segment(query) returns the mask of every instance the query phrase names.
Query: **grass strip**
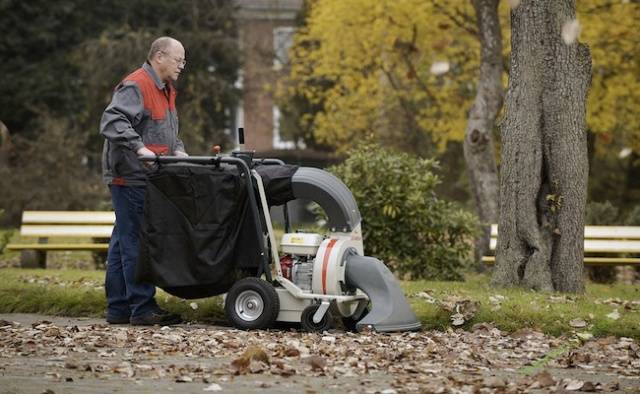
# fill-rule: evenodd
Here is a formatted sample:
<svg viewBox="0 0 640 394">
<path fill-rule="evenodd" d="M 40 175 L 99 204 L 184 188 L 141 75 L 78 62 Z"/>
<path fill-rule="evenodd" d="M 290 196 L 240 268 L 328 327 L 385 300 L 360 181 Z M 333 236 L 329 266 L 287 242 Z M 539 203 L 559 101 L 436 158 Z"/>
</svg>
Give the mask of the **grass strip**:
<svg viewBox="0 0 640 394">
<path fill-rule="evenodd" d="M 579 330 L 597 336 L 614 336 L 640 339 L 640 291 L 637 286 L 619 284 L 611 285 L 598 285 L 588 284 L 586 293 L 580 296 L 551 293 L 539 293 L 518 289 L 494 289 L 489 286 L 489 277 L 481 275 L 472 275 L 464 282 L 413 281 L 401 283 L 412 307 L 425 329 L 445 330 L 452 327 L 449 313 L 439 305 L 452 299 L 467 299 L 480 303 L 476 312 L 461 328 L 469 329 L 478 323 L 489 323 L 504 331 L 513 332 L 522 329 L 532 329 L 556 336 L 564 335 L 573 336 L 579 328 L 573 328 L 571 322 L 578 319 L 586 323 Z M 57 315 L 103 317 L 106 305 L 103 284 L 105 271 L 67 269 L 61 270 L 29 270 L 6 268 L 0 270 L 0 313 L 39 313 Z M 162 307 L 176 313 L 180 313 L 188 320 L 206 322 L 224 319 L 221 297 L 192 300 L 184 300 L 169 295 L 159 290 L 156 298 Z"/>
<path fill-rule="evenodd" d="M 544 367 L 550 362 L 558 358 L 566 353 L 576 346 L 575 344 L 567 344 L 560 347 L 553 349 L 542 358 L 538 360 L 530 365 L 520 368 L 517 372 L 521 374 L 528 375 L 534 374 Z"/>
</svg>

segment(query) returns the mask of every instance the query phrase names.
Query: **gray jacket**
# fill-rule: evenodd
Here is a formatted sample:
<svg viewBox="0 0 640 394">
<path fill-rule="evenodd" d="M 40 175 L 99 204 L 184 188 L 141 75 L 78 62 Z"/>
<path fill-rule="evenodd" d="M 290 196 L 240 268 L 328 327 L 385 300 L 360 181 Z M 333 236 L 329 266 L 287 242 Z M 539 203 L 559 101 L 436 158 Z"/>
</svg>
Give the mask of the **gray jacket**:
<svg viewBox="0 0 640 394">
<path fill-rule="evenodd" d="M 99 129 L 105 140 L 102 157 L 103 179 L 107 184 L 122 185 L 145 185 L 148 169 L 138 159 L 136 151 L 144 146 L 159 155 L 172 155 L 177 151 L 185 151 L 184 146 L 178 135 L 178 118 L 175 106 L 176 90 L 170 83 L 166 84 L 160 80 L 150 64 L 146 63 L 143 66 L 125 78 L 116 88 L 111 102 L 104 111 Z"/>
</svg>

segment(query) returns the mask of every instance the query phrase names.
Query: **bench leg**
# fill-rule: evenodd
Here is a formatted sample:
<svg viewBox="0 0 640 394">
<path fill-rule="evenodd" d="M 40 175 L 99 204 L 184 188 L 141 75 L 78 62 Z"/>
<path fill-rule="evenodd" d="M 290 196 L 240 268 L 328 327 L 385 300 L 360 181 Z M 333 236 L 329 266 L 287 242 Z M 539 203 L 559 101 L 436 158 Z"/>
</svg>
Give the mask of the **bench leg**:
<svg viewBox="0 0 640 394">
<path fill-rule="evenodd" d="M 96 251 L 92 252 L 92 259 L 96 270 L 106 270 L 106 265 L 108 254 L 108 250 L 104 251 Z M 92 238 L 93 242 L 98 243 L 109 243 L 111 238 Z"/>
<path fill-rule="evenodd" d="M 20 264 L 21 268 L 46 268 L 46 251 L 32 250 L 22 250 L 20 258 Z"/>
<path fill-rule="evenodd" d="M 109 254 L 105 251 L 101 251 L 99 252 L 92 252 L 92 257 L 95 268 L 95 269 L 100 270 L 104 270 L 106 267 L 107 255 Z"/>
</svg>

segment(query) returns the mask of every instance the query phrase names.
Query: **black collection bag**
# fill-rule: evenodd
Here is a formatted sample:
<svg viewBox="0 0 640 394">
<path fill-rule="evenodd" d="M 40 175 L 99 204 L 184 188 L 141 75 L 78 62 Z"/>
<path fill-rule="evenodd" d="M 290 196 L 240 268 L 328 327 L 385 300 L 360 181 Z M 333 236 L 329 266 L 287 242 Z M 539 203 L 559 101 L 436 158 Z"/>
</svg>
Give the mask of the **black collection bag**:
<svg viewBox="0 0 640 394">
<path fill-rule="evenodd" d="M 260 244 L 262 240 L 257 237 L 255 219 L 249 206 L 245 179 L 239 175 L 236 169 L 212 166 L 182 164 L 162 166 L 148 177 L 143 220 L 140 235 L 140 250 L 136 276 L 137 280 L 153 284 L 176 296 L 188 299 L 206 297 L 226 293 L 243 272 L 256 272 L 262 261 Z M 269 205 L 279 205 L 293 198 L 290 180 L 298 166 L 261 166 L 257 168 L 262 177 L 267 196 L 273 194 L 273 198 L 268 197 Z"/>
</svg>

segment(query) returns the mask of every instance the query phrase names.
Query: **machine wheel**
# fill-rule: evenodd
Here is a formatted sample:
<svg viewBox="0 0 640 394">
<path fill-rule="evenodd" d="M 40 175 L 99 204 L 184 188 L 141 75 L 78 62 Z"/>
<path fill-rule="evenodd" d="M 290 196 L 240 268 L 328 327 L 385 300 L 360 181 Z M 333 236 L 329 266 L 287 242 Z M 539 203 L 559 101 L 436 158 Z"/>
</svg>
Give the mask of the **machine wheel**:
<svg viewBox="0 0 640 394">
<path fill-rule="evenodd" d="M 258 278 L 252 277 L 239 280 L 232 286 L 227 295 L 225 302 L 225 313 L 229 321 L 237 328 L 245 330 L 254 329 L 265 329 L 271 327 L 278 315 L 280 307 L 277 293 L 274 287 L 268 282 Z"/>
<path fill-rule="evenodd" d="M 307 306 L 302 312 L 301 317 L 301 324 L 302 328 L 306 331 L 313 332 L 322 332 L 330 329 L 332 325 L 332 321 L 331 316 L 329 311 L 327 311 L 320 322 L 316 323 L 313 321 L 313 317 L 320 306 L 315 304 Z"/>
<path fill-rule="evenodd" d="M 370 306 L 368 302 L 360 312 L 360 308 L 351 316 L 346 317 L 342 317 L 342 322 L 345 330 L 355 332 L 357 331 L 356 324 L 361 320 L 368 314 L 370 310 Z"/>
</svg>

